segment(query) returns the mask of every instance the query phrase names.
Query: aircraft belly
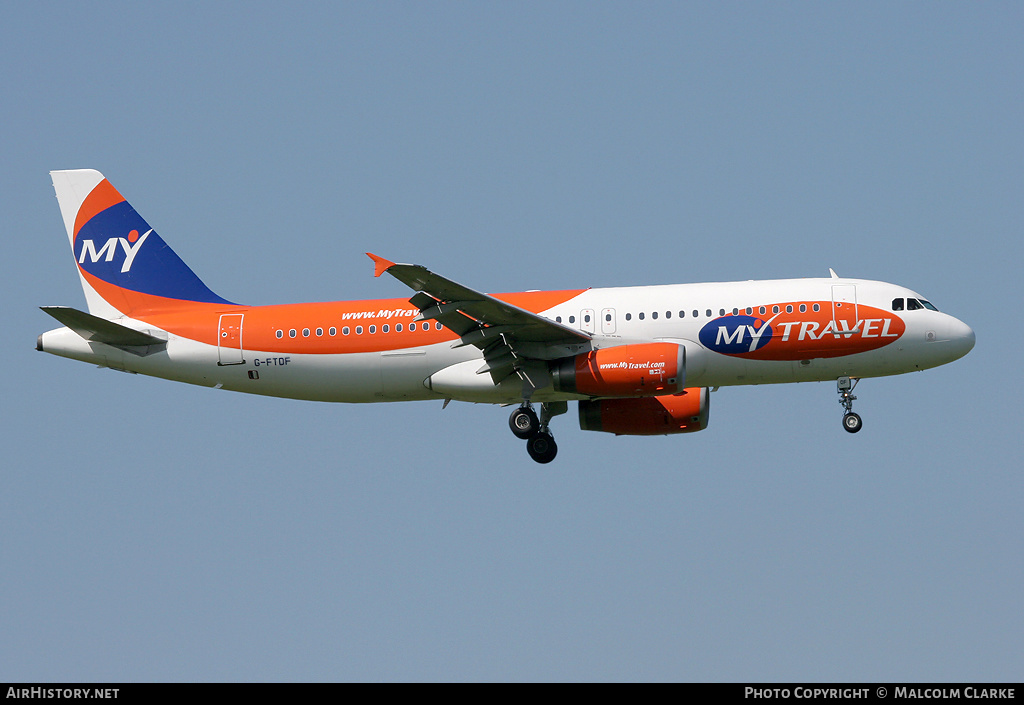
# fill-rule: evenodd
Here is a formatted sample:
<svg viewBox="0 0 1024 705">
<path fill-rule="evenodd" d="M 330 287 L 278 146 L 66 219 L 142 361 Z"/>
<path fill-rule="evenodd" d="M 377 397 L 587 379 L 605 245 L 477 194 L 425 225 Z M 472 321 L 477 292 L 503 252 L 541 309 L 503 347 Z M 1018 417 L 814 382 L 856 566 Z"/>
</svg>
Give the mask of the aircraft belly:
<svg viewBox="0 0 1024 705">
<path fill-rule="evenodd" d="M 243 392 L 316 401 L 361 403 L 437 399 L 444 396 L 428 389 L 423 382 L 433 372 L 466 357 L 478 354 L 475 349 L 452 351 L 448 343 L 418 349 L 378 352 L 335 354 L 291 354 L 246 352 L 246 365 L 218 368 L 224 388 Z"/>
<path fill-rule="evenodd" d="M 474 347 L 452 349 L 449 343 L 425 347 L 384 351 L 380 353 L 382 388 L 378 401 L 393 401 L 418 400 L 444 398 L 444 394 L 430 390 L 424 382 L 434 373 L 451 365 L 476 359 L 478 365 L 483 363 L 479 351 Z"/>
<path fill-rule="evenodd" d="M 335 354 L 292 354 L 246 350 L 241 364 L 219 364 L 218 347 L 182 338 L 172 338 L 165 351 L 144 357 L 136 357 L 111 346 L 86 342 L 72 332 L 60 335 L 61 351 L 54 349 L 53 336 L 44 338 L 48 351 L 104 366 L 187 383 L 247 393 L 307 400 L 335 402 L 373 402 L 436 399 L 445 396 L 428 390 L 423 381 L 436 371 L 452 364 L 479 356 L 475 347 L 453 351 L 448 343 L 417 349 L 381 352 Z"/>
<path fill-rule="evenodd" d="M 687 386 L 726 386 L 834 380 L 841 376 L 862 377 L 873 377 L 906 373 L 917 369 L 901 347 L 893 346 L 879 350 L 827 358 L 812 358 L 796 361 L 765 361 L 741 359 L 715 354 L 702 375 L 687 378 Z"/>
<path fill-rule="evenodd" d="M 256 351 L 246 351 L 246 365 L 234 367 L 221 367 L 218 371 L 222 378 L 231 380 L 223 383 L 224 388 L 236 391 L 304 400 L 332 402 L 367 402 L 382 401 L 382 387 L 380 357 L 378 353 L 358 353 L 331 355 L 264 353 Z"/>
</svg>

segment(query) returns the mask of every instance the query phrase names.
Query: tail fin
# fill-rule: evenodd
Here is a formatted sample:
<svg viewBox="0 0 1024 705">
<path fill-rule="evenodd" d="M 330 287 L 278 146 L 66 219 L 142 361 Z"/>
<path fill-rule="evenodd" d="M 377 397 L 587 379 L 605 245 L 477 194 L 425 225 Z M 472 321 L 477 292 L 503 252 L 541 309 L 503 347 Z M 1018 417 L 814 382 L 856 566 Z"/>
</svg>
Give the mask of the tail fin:
<svg viewBox="0 0 1024 705">
<path fill-rule="evenodd" d="M 51 177 L 79 272 L 90 313 L 109 319 L 121 316 L 176 308 L 187 302 L 198 302 L 233 305 L 212 292 L 173 251 L 99 171 L 92 170 L 51 171 Z"/>
</svg>

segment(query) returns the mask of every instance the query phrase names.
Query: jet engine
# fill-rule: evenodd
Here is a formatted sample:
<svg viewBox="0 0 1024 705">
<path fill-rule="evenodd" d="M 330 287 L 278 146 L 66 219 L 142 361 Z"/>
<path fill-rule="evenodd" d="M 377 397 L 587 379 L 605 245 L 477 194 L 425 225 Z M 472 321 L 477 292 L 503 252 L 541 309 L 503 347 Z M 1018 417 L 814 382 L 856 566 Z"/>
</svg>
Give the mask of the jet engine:
<svg viewBox="0 0 1024 705">
<path fill-rule="evenodd" d="M 681 392 L 685 383 L 685 347 L 672 343 L 659 342 L 617 346 L 595 350 L 558 361 L 552 365 L 551 371 L 553 386 L 556 391 L 589 395 L 597 397 L 650 397 Z"/>
<path fill-rule="evenodd" d="M 579 402 L 579 421 L 581 430 L 610 432 L 619 435 L 663 435 L 694 432 L 705 429 L 708 423 L 710 394 L 708 388 L 688 388 L 679 394 L 663 396 L 625 399 L 609 399 Z"/>
</svg>

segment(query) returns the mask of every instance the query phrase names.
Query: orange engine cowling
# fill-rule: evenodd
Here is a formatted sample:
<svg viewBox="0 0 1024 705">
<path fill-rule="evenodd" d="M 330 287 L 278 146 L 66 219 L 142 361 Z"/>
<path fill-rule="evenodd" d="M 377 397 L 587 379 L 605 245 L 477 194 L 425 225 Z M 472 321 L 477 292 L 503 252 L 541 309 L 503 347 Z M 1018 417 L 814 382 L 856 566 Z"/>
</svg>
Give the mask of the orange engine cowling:
<svg viewBox="0 0 1024 705">
<path fill-rule="evenodd" d="M 558 361 L 551 368 L 553 383 L 555 391 L 589 395 L 597 397 L 645 397 L 679 393 L 685 388 L 685 348 L 678 344 L 659 342 L 617 346 L 596 350 Z"/>
<path fill-rule="evenodd" d="M 610 432 L 619 435 L 663 435 L 694 432 L 705 429 L 708 423 L 710 394 L 708 388 L 689 388 L 680 394 L 665 396 L 630 399 L 611 399 L 579 402 L 579 421 L 582 430 Z"/>
</svg>

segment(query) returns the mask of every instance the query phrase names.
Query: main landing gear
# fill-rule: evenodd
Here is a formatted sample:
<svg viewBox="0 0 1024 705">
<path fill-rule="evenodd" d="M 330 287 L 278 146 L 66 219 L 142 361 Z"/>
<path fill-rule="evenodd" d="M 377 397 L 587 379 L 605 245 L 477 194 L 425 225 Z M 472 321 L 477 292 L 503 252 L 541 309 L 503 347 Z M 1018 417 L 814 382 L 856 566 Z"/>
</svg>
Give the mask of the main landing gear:
<svg viewBox="0 0 1024 705">
<path fill-rule="evenodd" d="M 837 391 L 841 397 L 839 401 L 845 411 L 842 421 L 843 428 L 850 433 L 855 433 L 861 430 L 862 426 L 862 421 L 860 416 L 852 411 L 853 402 L 857 397 L 851 394 L 859 381 L 859 378 L 841 377 L 837 381 Z"/>
<path fill-rule="evenodd" d="M 539 419 L 529 402 L 524 402 L 522 406 L 513 411 L 509 419 L 509 424 L 514 436 L 527 441 L 527 452 L 534 461 L 544 464 L 551 462 L 557 454 L 557 446 L 549 429 L 550 420 L 555 416 L 566 412 L 568 407 L 567 402 L 548 402 L 541 405 L 541 414 Z"/>
</svg>

